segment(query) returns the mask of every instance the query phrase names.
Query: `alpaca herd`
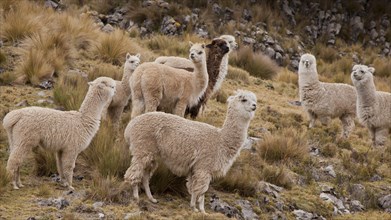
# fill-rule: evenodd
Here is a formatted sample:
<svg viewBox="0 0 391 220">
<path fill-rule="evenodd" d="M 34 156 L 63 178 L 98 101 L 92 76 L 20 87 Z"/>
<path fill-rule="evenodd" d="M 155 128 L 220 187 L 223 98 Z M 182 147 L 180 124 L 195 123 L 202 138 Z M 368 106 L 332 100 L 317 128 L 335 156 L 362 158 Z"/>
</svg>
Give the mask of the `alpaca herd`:
<svg viewBox="0 0 391 220">
<path fill-rule="evenodd" d="M 49 151 L 55 152 L 57 169 L 64 185 L 73 191 L 72 178 L 77 156 L 88 147 L 99 128 L 101 119 L 109 118 L 118 131 L 122 111 L 131 99 L 132 108 L 131 119 L 124 132 L 124 137 L 132 155 L 132 160 L 123 180 L 132 186 L 134 199 L 139 200 L 139 186 L 142 185 L 149 200 L 157 203 L 150 190 L 149 181 L 161 160 L 173 174 L 187 177 L 186 187 L 191 197 L 190 205 L 193 210 L 205 213 L 204 202 L 206 192 L 212 179 L 225 176 L 239 154 L 246 139 L 250 122 L 253 118 L 257 107 L 257 97 L 250 91 L 239 90 L 227 100 L 228 104 L 225 122 L 221 128 L 183 118 L 189 114 L 193 118 L 197 117 L 207 102 L 220 88 L 228 70 L 228 56 L 237 45 L 233 36 L 224 35 L 214 39 L 208 44 L 190 43 L 189 59 L 178 57 L 159 57 L 153 62 L 146 62 L 140 65 L 140 54 L 134 55 L 127 54 L 122 81 L 116 81 L 107 77 L 100 77 L 89 83 L 89 88 L 79 111 L 62 111 L 37 107 L 28 107 L 11 111 L 3 118 L 3 125 L 8 135 L 10 154 L 7 164 L 7 170 L 11 177 L 13 188 L 18 189 L 23 186 L 20 180 L 20 167 L 26 156 L 34 147 L 40 146 Z M 363 65 L 355 65 L 352 70 L 351 77 L 354 86 L 338 83 L 324 83 L 319 81 L 315 57 L 309 53 L 301 56 L 298 72 L 299 95 L 302 105 L 310 120 L 309 127 L 313 128 L 318 118 L 323 125 L 333 118 L 339 118 L 343 124 L 341 138 L 348 138 L 355 126 L 354 121 L 355 117 L 369 130 L 374 147 L 384 145 L 391 125 L 391 93 L 376 91 L 373 79 L 374 68 Z"/>
</svg>

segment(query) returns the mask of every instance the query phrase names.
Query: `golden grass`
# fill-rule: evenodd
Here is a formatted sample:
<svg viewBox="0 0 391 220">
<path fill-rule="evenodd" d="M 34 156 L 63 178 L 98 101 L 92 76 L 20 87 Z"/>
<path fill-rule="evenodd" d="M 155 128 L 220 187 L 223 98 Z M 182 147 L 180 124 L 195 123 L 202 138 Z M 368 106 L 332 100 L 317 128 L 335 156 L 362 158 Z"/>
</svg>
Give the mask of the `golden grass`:
<svg viewBox="0 0 391 220">
<path fill-rule="evenodd" d="M 290 71 L 286 68 L 282 68 L 278 73 L 275 80 L 280 82 L 284 82 L 296 85 L 298 85 L 298 74 Z"/>
<path fill-rule="evenodd" d="M 0 192 L 1 194 L 3 190 L 6 190 L 6 185 L 7 187 L 10 181 L 10 179 L 7 171 L 6 170 L 6 164 L 2 161 L 0 161 Z"/>
<path fill-rule="evenodd" d="M 87 79 L 86 79 L 81 76 L 77 74 L 65 74 L 60 76 L 54 87 L 53 93 L 53 97 L 56 104 L 65 108 L 65 110 L 78 110 L 80 106 L 84 99 L 88 89 Z"/>
<path fill-rule="evenodd" d="M 42 147 L 38 147 L 34 149 L 35 171 L 36 175 L 39 176 L 49 176 L 57 173 L 56 161 L 55 158 L 54 153 L 41 148 Z"/>
<path fill-rule="evenodd" d="M 228 68 L 228 72 L 226 78 L 241 82 L 247 85 L 250 84 L 250 73 L 245 70 L 235 67 L 229 66 Z"/>
<path fill-rule="evenodd" d="M 272 79 L 276 75 L 279 70 L 279 68 L 277 64 L 267 56 L 260 53 L 254 53 L 250 47 L 241 47 L 237 52 L 230 55 L 229 62 L 232 65 L 243 69 L 249 72 L 252 76 L 259 77 L 263 79 Z"/>
<path fill-rule="evenodd" d="M 98 63 L 93 66 L 88 74 L 88 80 L 91 81 L 95 80 L 97 78 L 102 76 L 106 76 L 111 78 L 115 80 L 121 80 L 122 78 L 123 70 L 122 66 L 121 69 L 117 66 L 111 65 L 113 64 L 103 63 Z M 125 56 L 124 59 L 125 61 Z"/>
<path fill-rule="evenodd" d="M 47 61 L 47 57 L 44 51 L 31 48 L 26 52 L 26 56 L 24 62 L 17 66 L 16 72 L 18 76 L 19 82 L 28 83 L 32 83 L 30 84 L 36 85 L 40 84 L 41 80 L 45 78 L 49 79 L 54 75 L 54 71 Z"/>
</svg>

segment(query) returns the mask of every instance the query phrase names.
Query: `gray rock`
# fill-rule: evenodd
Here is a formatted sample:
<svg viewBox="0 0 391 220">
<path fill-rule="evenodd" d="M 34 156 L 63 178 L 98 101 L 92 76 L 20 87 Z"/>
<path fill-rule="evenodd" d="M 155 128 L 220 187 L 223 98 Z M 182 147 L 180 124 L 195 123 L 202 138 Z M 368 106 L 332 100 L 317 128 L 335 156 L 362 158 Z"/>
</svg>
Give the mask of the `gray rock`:
<svg viewBox="0 0 391 220">
<path fill-rule="evenodd" d="M 336 40 L 334 39 L 330 39 L 327 41 L 327 45 L 335 45 Z"/>
<path fill-rule="evenodd" d="M 108 24 L 117 25 L 123 20 L 123 15 L 121 13 L 115 12 L 114 14 L 110 15 L 107 16 L 107 22 Z"/>
<path fill-rule="evenodd" d="M 98 213 L 98 218 L 100 219 L 104 219 L 105 218 L 105 214 L 103 213 Z"/>
<path fill-rule="evenodd" d="M 39 85 L 40 88 L 45 89 L 52 89 L 53 87 L 53 81 L 49 79 L 49 80 L 42 81 Z"/>
<path fill-rule="evenodd" d="M 277 211 L 273 213 L 271 217 L 272 220 L 285 220 L 287 219 L 284 213 L 282 212 Z"/>
<path fill-rule="evenodd" d="M 37 95 L 42 97 L 46 96 L 46 95 L 45 91 L 41 91 L 37 93 Z"/>
<path fill-rule="evenodd" d="M 124 218 L 124 220 L 134 219 L 140 217 L 142 213 L 141 211 L 137 211 L 132 213 L 127 213 Z"/>
<path fill-rule="evenodd" d="M 106 24 L 101 30 L 104 32 L 109 33 L 113 32 L 115 30 L 113 26 L 109 24 Z"/>
<path fill-rule="evenodd" d="M 275 44 L 275 40 L 271 37 L 267 35 L 266 35 L 263 40 L 266 44 L 270 45 L 274 45 Z"/>
<path fill-rule="evenodd" d="M 249 44 L 247 45 L 251 44 L 255 44 L 256 42 L 256 40 L 250 37 L 243 37 L 242 41 L 243 41 L 244 44 Z"/>
<path fill-rule="evenodd" d="M 321 193 L 320 196 L 320 198 L 326 201 L 328 201 L 332 203 L 338 210 L 346 212 L 345 211 L 346 209 L 344 205 L 342 200 L 339 199 L 335 196 L 328 193 Z"/>
<path fill-rule="evenodd" d="M 336 174 L 334 170 L 333 165 L 330 165 L 328 166 L 323 169 L 326 173 L 335 178 L 336 176 Z"/>
<path fill-rule="evenodd" d="M 168 35 L 175 35 L 179 34 L 180 30 L 179 31 L 179 26 L 176 25 L 180 23 L 178 23 L 170 16 L 165 16 L 163 19 L 160 30 L 163 34 Z"/>
<path fill-rule="evenodd" d="M 359 200 L 363 201 L 363 199 L 364 199 L 366 195 L 366 191 L 365 187 L 361 184 L 353 184 L 349 189 L 349 193 L 351 194 L 351 198 L 356 199 L 354 200 Z"/>
<path fill-rule="evenodd" d="M 370 38 L 373 40 L 375 40 L 379 35 L 376 30 L 377 29 L 372 29 L 370 33 Z"/>
<path fill-rule="evenodd" d="M 280 52 L 276 52 L 275 55 L 274 60 L 275 58 L 276 63 L 280 66 L 282 66 L 284 61 L 284 59 L 281 53 Z"/>
<path fill-rule="evenodd" d="M 292 60 L 291 63 L 291 67 L 295 70 L 297 71 L 298 70 L 299 62 L 298 60 Z"/>
<path fill-rule="evenodd" d="M 376 23 L 377 22 L 372 20 L 369 25 L 369 28 L 370 30 L 376 28 L 377 23 L 376 25 Z"/>
<path fill-rule="evenodd" d="M 381 181 L 382 179 L 382 177 L 376 174 L 370 178 L 370 181 L 374 182 L 377 181 Z"/>
<path fill-rule="evenodd" d="M 381 23 L 382 27 L 386 29 L 389 28 L 390 24 L 390 20 L 389 20 L 387 15 L 386 15 L 382 17 Z"/>
<path fill-rule="evenodd" d="M 275 57 L 276 53 L 273 48 L 269 47 L 268 46 L 264 52 L 266 55 L 273 59 Z"/>
<path fill-rule="evenodd" d="M 353 212 L 357 212 L 364 211 L 365 208 L 364 207 L 361 203 L 360 201 L 356 200 L 352 200 L 350 203 L 350 210 Z"/>
<path fill-rule="evenodd" d="M 302 210 L 294 210 L 293 213 L 296 216 L 296 220 L 312 220 L 314 216 L 313 214 Z"/>
<path fill-rule="evenodd" d="M 94 202 L 96 203 L 92 203 L 94 204 L 92 205 L 95 210 L 99 210 L 100 208 L 104 206 L 104 202 Z"/>
<path fill-rule="evenodd" d="M 203 38 L 207 38 L 209 34 L 207 30 L 202 28 L 198 28 L 195 30 L 195 34 L 200 37 Z"/>
<path fill-rule="evenodd" d="M 387 212 L 391 211 L 391 194 L 388 194 L 388 195 L 381 197 L 378 199 L 378 202 L 381 208 L 383 208 L 385 210 L 390 210 Z"/>
<path fill-rule="evenodd" d="M 286 53 L 285 52 L 283 48 L 278 44 L 275 44 L 274 48 L 276 52 L 278 52 L 282 54 Z"/>
<path fill-rule="evenodd" d="M 242 217 L 246 220 L 254 220 L 259 219 L 258 215 L 255 213 L 253 211 L 251 204 L 248 200 L 237 200 L 236 203 L 241 207 Z"/>
<path fill-rule="evenodd" d="M 59 4 L 55 2 L 50 0 L 46 0 L 44 4 L 45 7 L 54 8 L 52 9 L 57 9 L 59 6 Z"/>
<path fill-rule="evenodd" d="M 21 101 L 14 106 L 18 107 L 21 107 L 30 106 L 30 105 L 27 100 L 23 100 Z"/>
<path fill-rule="evenodd" d="M 221 213 L 230 218 L 234 217 L 237 218 L 241 217 L 239 210 L 237 208 L 233 207 L 222 201 L 220 201 L 219 197 L 215 196 L 217 195 L 212 195 L 210 202 L 211 208 L 213 211 Z"/>
<path fill-rule="evenodd" d="M 251 21 L 252 18 L 251 11 L 247 9 L 244 9 L 242 14 L 242 18 L 247 21 Z"/>
<path fill-rule="evenodd" d="M 41 206 L 54 206 L 58 208 L 58 209 L 62 209 L 68 206 L 69 206 L 69 201 L 68 201 L 62 197 L 60 197 L 56 199 L 51 198 L 46 200 L 38 200 L 38 204 Z"/>
<path fill-rule="evenodd" d="M 271 195 L 276 198 L 278 198 L 280 197 L 279 193 L 285 188 L 280 187 L 270 183 L 264 181 L 260 181 L 257 185 L 257 190 L 260 192 L 264 192 L 270 195 Z"/>
<path fill-rule="evenodd" d="M 55 102 L 53 100 L 47 99 L 40 99 L 36 102 L 39 104 L 45 104 L 43 103 L 52 104 Z"/>
<path fill-rule="evenodd" d="M 212 7 L 213 12 L 218 15 L 221 15 L 222 13 L 222 8 L 216 3 L 214 3 Z"/>
<path fill-rule="evenodd" d="M 224 13 L 224 19 L 227 21 L 229 21 L 233 19 L 233 17 L 234 11 L 231 9 L 227 7 L 226 6 Z"/>
</svg>

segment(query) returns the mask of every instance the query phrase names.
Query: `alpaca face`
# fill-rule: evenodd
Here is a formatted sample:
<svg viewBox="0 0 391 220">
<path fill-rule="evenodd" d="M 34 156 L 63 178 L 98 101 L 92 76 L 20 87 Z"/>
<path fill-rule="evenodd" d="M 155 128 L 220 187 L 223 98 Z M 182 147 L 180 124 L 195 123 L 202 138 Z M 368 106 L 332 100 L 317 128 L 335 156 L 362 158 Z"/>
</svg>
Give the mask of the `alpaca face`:
<svg viewBox="0 0 391 220">
<path fill-rule="evenodd" d="M 189 59 L 193 61 L 191 62 L 198 63 L 206 60 L 205 50 L 205 46 L 206 45 L 197 43 L 193 44 L 190 41 L 191 49 L 190 47 Z"/>
<path fill-rule="evenodd" d="M 369 80 L 373 80 L 373 74 L 375 70 L 373 67 L 369 67 L 365 65 L 354 65 L 352 69 L 351 77 L 352 81 L 355 86 L 368 81 Z"/>
<path fill-rule="evenodd" d="M 99 77 L 93 81 L 88 83 L 90 86 L 89 90 L 92 89 L 97 89 L 98 91 L 99 97 L 103 100 L 108 100 L 112 98 L 114 96 L 115 92 L 116 84 L 114 80 L 108 77 Z"/>
<path fill-rule="evenodd" d="M 309 54 L 303 54 L 301 57 L 299 67 L 299 73 L 302 72 L 306 72 L 310 71 L 311 72 L 315 72 L 316 70 L 316 59 L 313 55 Z"/>
<path fill-rule="evenodd" d="M 223 56 L 230 51 L 230 49 L 229 45 L 225 40 L 219 39 L 214 39 L 211 43 L 206 46 L 206 47 L 210 49 L 211 53 L 213 52 L 213 54 L 218 54 L 222 57 Z"/>
<path fill-rule="evenodd" d="M 247 119 L 251 119 L 254 117 L 255 111 L 257 107 L 257 98 L 255 94 L 249 91 L 241 90 L 237 90 L 236 95 L 228 97 L 229 108 L 232 108 L 236 111 L 242 116 Z"/>
<path fill-rule="evenodd" d="M 131 55 L 128 53 L 127 52 L 125 64 L 125 69 L 128 69 L 133 71 L 139 66 L 140 62 L 140 54 L 132 55 Z"/>
<path fill-rule="evenodd" d="M 221 38 L 219 39 L 221 39 L 225 40 L 228 44 L 230 51 L 231 51 L 237 48 L 238 46 L 235 40 L 235 37 L 231 35 L 223 35 L 219 37 Z"/>
</svg>

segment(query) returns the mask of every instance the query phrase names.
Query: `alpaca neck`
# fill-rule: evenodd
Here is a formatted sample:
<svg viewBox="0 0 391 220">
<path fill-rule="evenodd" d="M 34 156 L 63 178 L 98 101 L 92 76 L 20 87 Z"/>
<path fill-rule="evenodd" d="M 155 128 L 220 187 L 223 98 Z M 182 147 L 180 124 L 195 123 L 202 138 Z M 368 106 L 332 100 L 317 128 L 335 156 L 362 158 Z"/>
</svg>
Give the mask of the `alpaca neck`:
<svg viewBox="0 0 391 220">
<path fill-rule="evenodd" d="M 304 71 L 304 72 L 299 74 L 299 87 L 301 88 L 309 86 L 311 86 L 315 85 L 315 86 L 320 84 L 320 83 L 317 72 L 315 71 L 311 71 L 311 70 L 309 71 Z"/>
<path fill-rule="evenodd" d="M 357 89 L 357 95 L 358 105 L 363 107 L 372 106 L 374 101 L 376 100 L 376 89 L 373 80 L 369 81 L 371 82 L 364 83 L 360 85 L 359 86 Z"/>
<path fill-rule="evenodd" d="M 213 89 L 211 95 L 215 94 L 220 88 L 224 79 L 227 74 L 228 70 L 228 66 L 229 54 L 227 53 L 222 57 L 220 66 L 219 67 L 219 72 L 215 85 L 214 84 Z"/>
<path fill-rule="evenodd" d="M 83 119 L 92 120 L 96 120 L 100 121 L 103 108 L 106 102 L 102 102 L 102 99 L 101 94 L 95 92 L 90 89 L 89 89 L 81 106 L 79 110 L 83 117 Z"/>
<path fill-rule="evenodd" d="M 122 88 L 124 89 L 125 93 L 130 94 L 130 90 L 129 81 L 130 78 L 132 73 L 133 73 L 133 70 L 125 67 L 124 70 L 123 76 L 121 82 Z"/>
<path fill-rule="evenodd" d="M 233 158 L 240 150 L 244 142 L 247 137 L 247 132 L 250 122 L 250 120 L 241 119 L 237 114 L 237 112 L 233 109 L 229 109 L 228 112 L 227 117 L 221 130 L 222 138 L 222 139 L 225 143 L 225 147 L 223 150 L 225 151 L 225 155 L 229 158 Z"/>
<path fill-rule="evenodd" d="M 201 62 L 195 63 L 194 64 L 195 68 L 193 73 L 193 77 L 196 79 L 192 81 L 194 90 L 195 90 L 193 94 L 201 94 L 199 95 L 200 97 L 205 90 L 207 86 L 208 82 L 208 77 L 206 64 L 206 60 L 204 58 Z"/>
</svg>

